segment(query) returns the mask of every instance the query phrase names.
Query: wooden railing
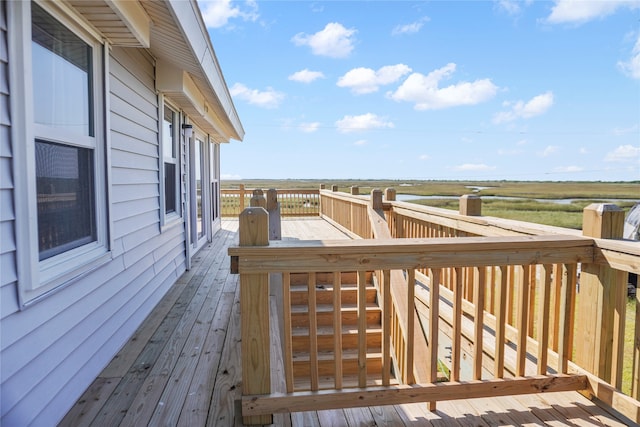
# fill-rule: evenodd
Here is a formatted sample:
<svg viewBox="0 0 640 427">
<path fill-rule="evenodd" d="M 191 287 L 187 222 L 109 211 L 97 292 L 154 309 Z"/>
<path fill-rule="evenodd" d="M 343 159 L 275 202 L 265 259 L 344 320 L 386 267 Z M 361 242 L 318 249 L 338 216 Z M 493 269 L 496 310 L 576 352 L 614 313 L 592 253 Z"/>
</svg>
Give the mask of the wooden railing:
<svg viewBox="0 0 640 427">
<path fill-rule="evenodd" d="M 514 345 L 506 340 L 493 340 L 493 354 L 497 356 L 497 366 L 507 367 L 512 359 L 516 360 L 515 374 L 504 368 L 487 373 L 481 367 L 492 362 L 486 350 L 490 334 L 483 329 L 484 311 L 482 305 L 474 309 L 473 345 L 474 371 L 470 380 L 460 381 L 460 345 L 454 345 L 456 363 L 452 364 L 452 381 L 438 382 L 438 331 L 445 327 L 439 308 L 441 286 L 431 285 L 440 283 L 447 269 L 461 270 L 460 266 L 481 271 L 491 268 L 528 268 L 533 265 L 563 264 L 575 269 L 577 263 L 593 259 L 593 244 L 591 239 L 570 236 L 480 237 L 461 240 L 456 238 L 427 240 L 363 239 L 349 241 L 267 242 L 266 210 L 259 208 L 249 208 L 240 217 L 240 245 L 229 249 L 234 272 L 240 273 L 243 370 L 243 394 L 242 409 L 245 423 L 270 423 L 272 413 L 403 403 L 473 398 L 477 397 L 588 389 L 588 376 L 583 373 L 569 375 L 567 362 L 570 345 L 570 328 L 561 328 L 559 340 L 561 348 L 556 358 L 539 357 L 531 370 L 526 368 L 527 352 L 526 329 L 517 331 L 515 356 L 507 357 Z M 367 377 L 366 343 L 362 340 L 358 347 L 359 380 L 356 389 L 336 388 L 320 390 L 312 384 L 311 391 L 272 392 L 270 375 L 271 371 L 283 371 L 287 375 L 286 384 L 296 383 L 288 366 L 293 362 L 285 355 L 283 368 L 276 366 L 279 359 L 271 356 L 269 300 L 269 273 L 283 273 L 286 287 L 288 274 L 300 272 L 312 275 L 324 272 L 332 274 L 354 270 L 360 275 L 373 270 L 381 279 L 383 338 L 383 359 L 388 367 L 373 383 Z M 409 283 L 413 283 L 419 269 L 426 269 L 429 280 L 419 285 L 426 293 L 430 308 L 424 327 L 428 340 L 427 354 L 417 354 L 412 344 L 413 336 L 409 331 L 399 332 L 406 338 L 402 344 L 392 340 L 392 307 L 403 305 L 408 313 L 415 312 L 417 300 L 409 290 L 407 300 L 393 302 L 390 277 L 396 272 L 407 275 Z M 389 361 L 393 358 L 404 360 L 407 366 L 415 366 L 417 360 L 427 368 L 427 378 L 415 385 L 391 384 Z M 461 341 L 465 326 L 461 299 L 453 298 L 453 335 L 457 343 Z M 363 297 L 358 297 L 358 325 L 360 337 L 366 332 Z M 570 318 L 571 300 L 565 297 L 559 304 L 564 318 Z M 314 351 L 314 322 L 310 319 L 310 351 Z M 317 364 L 310 360 L 311 377 L 318 377 Z M 482 301 L 483 280 L 479 280 L 475 292 Z M 543 298 L 541 313 L 550 310 L 550 304 Z M 290 332 L 285 325 L 282 341 L 287 343 Z M 563 288 L 567 295 L 572 284 L 569 279 Z M 412 378 L 399 378 L 400 382 L 412 384 Z M 526 284 L 529 276 L 522 273 L 519 277 Z M 455 287 L 454 294 L 460 295 L 461 287 Z M 359 279 L 358 294 L 364 292 Z M 310 317 L 315 314 L 310 301 Z M 288 323 L 285 313 L 284 324 Z"/>
<path fill-rule="evenodd" d="M 556 261 L 521 265 L 473 267 L 461 263 L 441 271 L 440 296 L 451 304 L 460 299 L 459 309 L 468 316 L 479 319 L 482 314 L 484 325 L 494 330 L 496 337 L 528 348 L 534 357 L 566 361 L 572 371 L 588 373 L 593 394 L 605 403 L 636 421 L 640 420 L 639 390 L 640 386 L 640 294 L 636 293 L 635 300 L 626 299 L 628 273 L 640 274 L 640 243 L 620 240 L 625 214 L 614 205 L 589 205 L 584 212 L 583 233 L 573 230 L 481 216 L 481 200 L 474 196 L 462 196 L 459 212 L 394 201 L 395 192 L 388 191 L 383 207 L 391 235 L 397 238 L 423 239 L 427 238 L 483 236 L 585 236 L 591 238 L 594 256 L 575 265 Z M 336 197 L 333 192 L 321 191 L 323 206 L 331 203 L 327 199 L 338 198 L 342 212 L 349 212 L 350 204 L 360 209 L 362 197 L 353 198 L 343 193 Z M 429 312 L 429 293 L 417 288 L 418 311 Z M 514 364 L 506 363 L 505 368 L 511 374 L 520 374 L 523 368 L 521 353 Z M 474 344 L 472 330 L 461 334 L 452 333 L 452 339 Z M 423 283 L 429 283 L 430 270 L 424 268 L 416 270 L 416 278 Z M 457 318 L 455 314 L 442 313 L 443 321 L 451 331 Z M 324 217 L 342 227 L 347 227 L 348 222 L 330 217 L 330 212 L 322 211 Z M 496 366 L 502 365 L 501 354 L 491 354 Z M 366 238 L 371 233 L 354 228 L 352 232 Z M 558 307 L 567 301 L 571 310 L 564 312 Z M 452 379 L 458 370 L 451 356 Z M 476 365 L 470 368 L 475 374 L 480 367 Z M 630 338 L 625 341 L 625 327 Z M 493 369 L 489 363 L 483 369 Z M 623 385 L 623 371 L 627 378 Z M 569 340 L 563 344 L 561 337 Z"/>
<path fill-rule="evenodd" d="M 277 192 L 277 198 L 280 205 L 280 213 L 282 217 L 318 216 L 320 211 L 320 201 L 319 190 L 307 189 L 279 189 Z M 250 206 L 250 200 L 255 190 L 253 189 L 246 189 L 241 185 L 239 189 L 222 189 L 220 202 L 221 204 L 221 213 L 223 217 L 237 217 L 245 208 Z"/>
<path fill-rule="evenodd" d="M 431 402 L 479 397 L 582 389 L 636 423 L 640 423 L 640 325 L 640 296 L 628 303 L 635 311 L 634 321 L 625 323 L 627 273 L 640 273 L 640 243 L 618 240 L 625 214 L 613 205 L 591 205 L 585 209 L 583 232 L 481 216 L 480 199 L 463 196 L 459 213 L 394 201 L 394 191 L 387 191 L 384 201 L 379 190 L 366 197 L 341 193 L 320 189 L 320 215 L 360 239 L 351 241 L 269 242 L 268 213 L 262 208 L 249 208 L 240 215 L 240 245 L 229 249 L 233 271 L 240 274 L 242 327 L 243 389 L 242 409 L 245 423 L 270 423 L 272 413 L 416 402 Z M 317 327 L 315 323 L 314 278 L 319 274 L 338 276 L 343 272 L 358 273 L 358 388 L 349 389 L 342 380 L 339 339 L 334 342 L 334 384 L 326 390 L 319 386 Z M 283 357 L 272 354 L 269 319 L 269 278 L 275 272 L 286 291 L 292 273 L 306 273 L 309 278 L 309 390 L 297 390 L 288 345 L 291 341 L 290 314 L 284 309 L 282 332 L 276 336 L 283 344 Z M 377 378 L 368 377 L 364 317 L 364 273 L 374 271 L 382 315 L 382 371 Z M 285 392 L 271 390 L 271 371 L 285 373 Z M 426 350 L 416 348 L 416 330 L 427 336 Z M 631 367 L 630 385 L 624 388 L 621 383 L 622 371 Z M 633 342 L 624 341 L 625 327 L 633 333 Z M 450 341 L 438 344 L 440 334 Z M 341 306 L 335 298 L 333 314 Z M 397 377 L 390 374 L 392 364 Z M 450 355 L 441 353 L 450 347 Z"/>
</svg>

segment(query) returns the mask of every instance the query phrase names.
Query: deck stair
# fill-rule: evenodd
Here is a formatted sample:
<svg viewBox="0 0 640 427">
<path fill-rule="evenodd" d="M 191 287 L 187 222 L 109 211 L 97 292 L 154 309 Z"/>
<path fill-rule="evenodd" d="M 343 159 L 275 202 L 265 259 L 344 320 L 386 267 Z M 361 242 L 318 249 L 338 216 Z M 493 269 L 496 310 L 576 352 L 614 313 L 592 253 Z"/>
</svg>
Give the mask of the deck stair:
<svg viewBox="0 0 640 427">
<path fill-rule="evenodd" d="M 309 351 L 310 347 L 308 273 L 292 274 L 290 287 L 293 369 L 296 390 L 310 389 L 311 364 Z M 334 294 L 333 273 L 317 273 L 315 287 L 318 361 L 319 389 L 334 388 L 335 368 L 334 312 L 333 303 Z M 356 387 L 358 383 L 358 321 L 357 298 L 357 274 L 353 272 L 345 272 L 340 275 L 341 309 L 341 322 L 343 387 Z M 382 376 L 382 311 L 378 303 L 377 291 L 371 273 L 366 273 L 366 307 L 367 329 L 366 337 L 367 355 L 367 385 L 379 384 Z"/>
</svg>

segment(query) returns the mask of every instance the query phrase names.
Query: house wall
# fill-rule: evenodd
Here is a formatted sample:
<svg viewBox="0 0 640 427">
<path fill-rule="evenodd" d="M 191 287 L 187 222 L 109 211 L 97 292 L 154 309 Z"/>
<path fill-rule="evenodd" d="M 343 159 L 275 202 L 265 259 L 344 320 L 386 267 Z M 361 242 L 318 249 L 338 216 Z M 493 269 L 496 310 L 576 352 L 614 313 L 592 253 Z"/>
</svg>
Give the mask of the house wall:
<svg viewBox="0 0 640 427">
<path fill-rule="evenodd" d="M 14 234 L 14 203 L 22 203 L 24 195 L 13 192 L 11 168 L 13 142 L 9 137 L 8 105 L 7 64 L 7 33 L 4 12 L 0 17 L 0 101 L 3 107 L 0 119 L 0 205 L 1 259 L 2 263 L 0 349 L 1 367 L 0 426 L 52 425 L 62 418 L 75 401 L 113 357 L 170 287 L 185 270 L 184 222 L 179 221 L 160 232 L 158 119 L 159 115 L 158 98 L 155 92 L 153 60 L 144 50 L 113 47 L 110 53 L 108 87 L 109 162 L 108 167 L 111 220 L 112 260 L 87 275 L 21 311 L 18 305 Z"/>
</svg>

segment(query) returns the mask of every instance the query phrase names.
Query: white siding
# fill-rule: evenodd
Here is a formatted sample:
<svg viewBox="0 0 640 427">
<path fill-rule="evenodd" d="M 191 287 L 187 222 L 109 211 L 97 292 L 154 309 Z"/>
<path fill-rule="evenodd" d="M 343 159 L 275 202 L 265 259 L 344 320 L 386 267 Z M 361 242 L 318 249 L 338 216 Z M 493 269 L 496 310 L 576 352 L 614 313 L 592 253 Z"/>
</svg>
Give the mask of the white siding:
<svg viewBox="0 0 640 427">
<path fill-rule="evenodd" d="M 112 237 L 114 242 L 112 249 L 113 260 L 84 277 L 21 312 L 17 311 L 16 288 L 13 200 L 11 172 L 11 142 L 7 136 L 9 123 L 0 122 L 0 203 L 0 218 L 2 277 L 0 298 L 2 302 L 2 338 L 0 347 L 2 392 L 0 425 L 53 425 L 61 418 L 115 354 L 185 269 L 184 225 L 180 223 L 160 234 L 159 217 L 158 101 L 154 89 L 154 69 L 150 58 L 142 50 L 113 48 L 109 65 L 110 140 Z M 7 49 L 0 47 L 0 79 L 6 78 L 7 57 L 1 55 Z M 0 81 L 0 102 L 7 103 L 8 88 Z M 2 26 L 0 45 L 6 44 L 6 32 Z"/>
<path fill-rule="evenodd" d="M 19 309 L 15 285 L 17 280 L 16 261 L 16 244 L 14 198 L 12 171 L 12 153 L 10 127 L 10 111 L 7 30 L 6 8 L 7 4 L 3 0 L 0 4 L 0 269 L 2 273 L 0 277 L 0 319 Z"/>
</svg>

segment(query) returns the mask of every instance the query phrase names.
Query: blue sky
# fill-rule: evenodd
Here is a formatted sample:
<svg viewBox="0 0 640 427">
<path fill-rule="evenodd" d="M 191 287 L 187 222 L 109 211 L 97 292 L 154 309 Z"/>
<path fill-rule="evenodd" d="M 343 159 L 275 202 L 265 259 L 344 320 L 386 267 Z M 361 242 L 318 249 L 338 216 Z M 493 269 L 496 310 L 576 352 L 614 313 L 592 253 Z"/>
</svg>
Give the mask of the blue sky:
<svg viewBox="0 0 640 427">
<path fill-rule="evenodd" d="M 367 1 L 198 1 L 227 83 L 246 132 L 244 141 L 222 145 L 222 179 L 272 178 L 277 179 L 347 179 L 570 180 L 640 180 L 640 0 L 631 1 Z"/>
</svg>

